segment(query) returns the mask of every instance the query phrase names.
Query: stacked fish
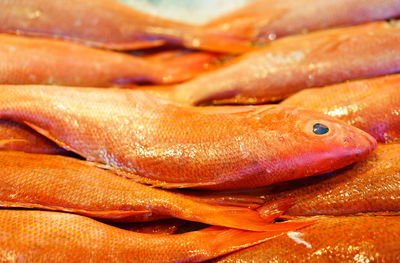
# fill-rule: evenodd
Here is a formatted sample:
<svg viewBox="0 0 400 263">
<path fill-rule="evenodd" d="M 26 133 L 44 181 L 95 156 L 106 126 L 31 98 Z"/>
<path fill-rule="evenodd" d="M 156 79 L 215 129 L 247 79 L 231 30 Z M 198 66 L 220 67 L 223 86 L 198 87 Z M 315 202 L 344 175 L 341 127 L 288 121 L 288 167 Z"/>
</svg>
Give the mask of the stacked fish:
<svg viewBox="0 0 400 263">
<path fill-rule="evenodd" d="M 145 14 L 112 0 L 0 0 L 0 207 L 0 262 L 198 262 L 212 259 L 221 262 L 400 262 L 400 91 L 400 35 L 400 25 L 394 18 L 400 15 L 400 0 L 255 0 L 243 7 L 203 25 L 189 25 Z"/>
</svg>

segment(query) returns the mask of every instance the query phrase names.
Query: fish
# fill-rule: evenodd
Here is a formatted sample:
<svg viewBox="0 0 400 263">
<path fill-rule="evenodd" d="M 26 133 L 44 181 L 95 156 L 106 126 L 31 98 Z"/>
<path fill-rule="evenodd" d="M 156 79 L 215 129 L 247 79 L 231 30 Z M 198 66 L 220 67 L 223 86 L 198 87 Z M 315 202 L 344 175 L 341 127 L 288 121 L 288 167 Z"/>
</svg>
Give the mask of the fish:
<svg viewBox="0 0 400 263">
<path fill-rule="evenodd" d="M 259 243 L 272 238 L 286 231 L 257 232 L 217 227 L 212 227 L 202 230 L 178 235 L 144 234 L 116 228 L 83 216 L 56 212 L 40 211 L 6 210 L 0 210 L 0 257 L 8 261 L 46 262 L 73 262 L 200 262 Z M 290 228 L 294 230 L 310 225 L 308 221 Z"/>
<path fill-rule="evenodd" d="M 377 22 L 345 28 L 325 30 L 303 35 L 299 35 L 283 38 L 272 42 L 264 48 L 240 56 L 231 60 L 220 68 L 176 86 L 168 94 L 171 100 L 186 105 L 235 104 L 256 104 L 277 102 L 303 89 L 315 87 L 320 87 L 350 80 L 366 78 L 399 72 L 400 66 L 400 30 L 398 20 L 397 23 Z"/>
<path fill-rule="evenodd" d="M 163 61 L 150 60 L 123 53 L 97 49 L 53 39 L 46 39 L 0 34 L 0 55 L 2 59 L 0 65 L 0 84 L 33 84 L 106 87 L 114 85 L 141 84 L 149 83 L 160 84 L 165 84 L 179 82 L 189 79 L 202 72 L 213 69 L 214 60 L 219 56 L 202 53 L 188 57 L 183 56 Z"/>
<path fill-rule="evenodd" d="M 264 189 L 259 189 L 254 192 L 255 196 L 264 198 L 266 202 L 269 202 L 289 197 L 294 199 L 294 204 L 287 211 L 284 215 L 291 216 L 337 215 L 347 215 L 361 213 L 390 212 L 400 212 L 400 144 L 394 143 L 392 144 L 379 144 L 373 153 L 366 159 L 348 167 L 335 171 L 330 174 L 278 184 Z"/>
<path fill-rule="evenodd" d="M 303 90 L 284 100 L 281 104 L 312 109 L 342 120 L 349 124 L 361 129 L 374 136 L 377 141 L 385 143 L 400 142 L 400 73 L 376 78 L 347 82 L 320 88 L 316 88 Z"/>
<path fill-rule="evenodd" d="M 117 176 L 90 163 L 70 157 L 7 151 L 0 151 L 1 164 L 0 207 L 11 208 L 19 208 L 42 209 L 75 213 L 107 221 L 122 222 L 142 222 L 165 218 L 177 218 L 209 224 L 256 231 L 267 231 L 271 229 L 271 224 L 275 218 L 279 216 L 293 204 L 288 201 L 284 201 L 278 210 L 272 210 L 265 204 L 270 211 L 268 216 L 261 216 L 258 211 L 236 206 L 213 205 L 200 200 L 140 184 L 128 179 Z"/>
<path fill-rule="evenodd" d="M 355 25 L 372 21 L 385 20 L 398 17 L 400 14 L 400 0 L 299 0 L 283 0 L 279 1 L 269 0 L 255 0 L 242 7 L 219 17 L 207 23 L 206 27 L 210 30 L 227 38 L 250 43 L 254 46 L 261 46 L 285 36 L 304 33 L 334 27 Z"/>
<path fill-rule="evenodd" d="M 366 158 L 376 146 L 376 140 L 366 133 L 341 121 L 314 111 L 278 105 L 210 108 L 187 107 L 150 95 L 140 90 L 83 88 L 54 86 L 28 86 L 2 85 L 0 89 L 0 118 L 6 119 L 27 125 L 65 149 L 74 152 L 90 161 L 102 164 L 105 169 L 140 182 L 166 188 L 197 188 L 214 190 L 248 188 L 267 185 L 275 183 L 329 172 Z"/>
<path fill-rule="evenodd" d="M 378 216 L 370 216 L 362 215 L 360 216 L 338 217 L 330 217 L 324 216 L 313 218 L 314 224 L 299 230 L 288 232 L 258 245 L 235 252 L 211 262 L 252 262 L 256 263 L 273 262 L 343 262 L 400 262 L 400 250 L 398 249 L 400 240 L 400 216 L 396 215 Z M 292 221 L 302 221 L 305 219 L 300 219 Z"/>
<path fill-rule="evenodd" d="M 53 154 L 66 155 L 69 153 L 50 140 L 43 136 L 39 134 L 27 126 L 9 121 L 5 120 L 0 120 L 0 150 L 6 150 L 21 151 L 33 153 Z"/>
<path fill-rule="evenodd" d="M 232 53 L 239 53 L 254 49 L 251 45 L 239 41 L 231 40 L 208 31 L 204 27 L 185 24 L 151 15 L 141 12 L 121 3 L 111 0 L 88 0 L 83 2 L 79 0 L 70 0 L 66 2 L 62 0 L 40 0 L 36 1 L 22 0 L 15 0 L 11 2 L 6 0 L 0 0 L 0 32 L 46 38 L 57 38 L 67 41 L 71 41 L 94 47 L 116 50 L 133 50 L 151 48 L 163 46 L 175 46 Z"/>
</svg>

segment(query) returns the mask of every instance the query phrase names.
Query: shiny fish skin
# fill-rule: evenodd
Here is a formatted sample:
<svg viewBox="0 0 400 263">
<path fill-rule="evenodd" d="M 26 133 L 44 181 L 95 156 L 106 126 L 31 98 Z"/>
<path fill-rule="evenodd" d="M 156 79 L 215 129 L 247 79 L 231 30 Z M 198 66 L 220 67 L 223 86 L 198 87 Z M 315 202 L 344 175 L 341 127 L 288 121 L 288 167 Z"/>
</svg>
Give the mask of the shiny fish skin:
<svg viewBox="0 0 400 263">
<path fill-rule="evenodd" d="M 228 38 L 237 38 L 244 42 L 248 41 L 259 45 L 284 36 L 317 30 L 327 28 L 348 25 L 353 25 L 376 20 L 383 20 L 396 17 L 400 15 L 400 0 L 282 0 L 278 1 L 274 0 L 255 0 L 243 7 L 220 17 L 208 23 L 208 27 L 211 27 L 216 32 Z"/>
<path fill-rule="evenodd" d="M 140 83 L 144 82 L 160 84 L 178 82 L 191 78 L 202 70 L 195 68 L 191 69 L 185 64 L 179 65 L 179 58 L 175 62 L 175 67 L 171 67 L 167 62 L 164 63 L 152 61 L 126 54 L 96 49 L 83 46 L 58 40 L 52 40 L 0 34 L 0 55 L 2 59 L 0 62 L 0 84 L 43 84 L 77 86 L 91 86 L 104 87 L 116 84 L 121 84 Z M 201 61 L 196 64 L 204 62 Z"/>
<path fill-rule="evenodd" d="M 97 89 L 39 86 L 0 86 L 0 117 L 26 123 L 68 150 L 75 152 L 91 161 L 102 163 L 119 173 L 137 180 L 165 187 L 193 187 L 209 189 L 249 188 L 329 172 L 365 158 L 377 146 L 374 138 L 362 131 L 330 117 L 316 112 L 277 105 L 273 106 L 212 108 L 185 107 L 165 101 L 141 91 L 118 89 Z M 330 132 L 323 136 L 313 134 L 313 126 L 316 122 L 325 124 L 330 128 Z"/>
<path fill-rule="evenodd" d="M 0 150 L 8 150 L 21 151 L 33 153 L 54 154 L 59 154 L 64 155 L 68 153 L 62 148 L 58 146 L 53 142 L 44 137 L 25 125 L 20 124 L 5 120 L 0 120 Z"/>
<path fill-rule="evenodd" d="M 198 262 L 213 258 L 239 249 L 253 245 L 280 234 L 283 231 L 263 232 L 254 232 L 214 227 L 203 230 L 177 235 L 142 234 L 116 228 L 82 216 L 62 213 L 37 211 L 0 210 L 0 258 L 5 261 L 12 262 L 18 261 L 27 262 L 65 262 L 66 258 L 70 262 Z M 293 227 L 293 231 L 299 227 Z"/>
<path fill-rule="evenodd" d="M 83 43 L 87 45 L 121 50 L 147 48 L 163 45 L 170 37 L 172 42 L 184 25 L 138 12 L 127 6 L 111 0 L 90 0 L 86 1 L 70 0 L 66 2 L 62 0 L 41 0 L 37 1 L 23 0 L 15 0 L 11 2 L 6 0 L 1 0 L 0 3 L 0 31 L 5 32 L 46 37 L 54 37 Z"/>
<path fill-rule="evenodd" d="M 316 32 L 308 34 L 289 37 L 272 42 L 265 48 L 241 56 L 219 69 L 177 86 L 172 92 L 171 99 L 184 104 L 196 105 L 201 104 L 252 104 L 263 103 L 281 100 L 302 89 L 313 87 L 319 87 L 349 80 L 383 75 L 400 71 L 400 28 L 393 23 L 377 22 L 364 25 Z"/>
<path fill-rule="evenodd" d="M 352 125 L 365 131 L 375 137 L 378 142 L 395 142 L 400 141 L 400 75 L 396 74 L 383 77 L 371 79 L 355 81 L 319 88 L 309 89 L 301 91 L 285 100 L 280 104 L 312 109 L 342 120 Z"/>
<path fill-rule="evenodd" d="M 0 172 L 1 176 L 0 193 L 0 207 L 16 207 L 54 210 L 71 212 L 111 221 L 130 222 L 145 221 L 173 217 L 210 224 L 252 230 L 264 231 L 272 229 L 268 224 L 279 215 L 270 214 L 270 217 L 261 218 L 258 212 L 246 208 L 230 206 L 212 205 L 184 196 L 179 195 L 159 189 L 149 187 L 115 175 L 97 167 L 92 164 L 69 157 L 34 154 L 19 152 L 0 152 Z"/>
<path fill-rule="evenodd" d="M 118 50 L 129 50 L 158 47 L 163 45 L 180 46 L 232 53 L 243 52 L 253 49 L 249 44 L 224 37 L 204 29 L 203 27 L 187 25 L 140 12 L 116 1 L 110 0 L 88 0 L 84 1 L 78 0 L 38 0 L 34 1 L 28 0 L 0 0 L 0 32 L 24 35 L 55 38 L 82 43 L 90 46 Z"/>
<path fill-rule="evenodd" d="M 379 144 L 375 151 L 365 160 L 354 165 L 334 172 L 332 174 L 283 183 L 266 190 L 263 194 L 260 188 L 259 194 L 263 196 L 267 202 L 277 199 L 292 197 L 295 199 L 295 204 L 284 214 L 292 216 L 333 215 L 340 215 L 373 212 L 383 212 L 387 211 L 396 212 L 400 212 L 400 144 Z"/>
<path fill-rule="evenodd" d="M 400 238 L 400 216 L 355 216 L 353 217 L 317 217 L 312 219 L 317 221 L 314 225 L 295 231 L 287 233 L 258 245 L 233 253 L 213 262 L 251 262 L 255 263 L 278 262 L 297 262 L 341 262 L 400 262 L 400 252 L 399 248 Z"/>
</svg>

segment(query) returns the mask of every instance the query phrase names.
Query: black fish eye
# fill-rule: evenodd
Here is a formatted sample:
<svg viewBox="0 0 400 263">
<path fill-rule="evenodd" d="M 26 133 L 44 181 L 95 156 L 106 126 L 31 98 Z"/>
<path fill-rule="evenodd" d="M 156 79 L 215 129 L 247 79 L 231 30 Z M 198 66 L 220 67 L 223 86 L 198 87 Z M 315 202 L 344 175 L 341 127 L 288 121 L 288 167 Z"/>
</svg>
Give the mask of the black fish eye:
<svg viewBox="0 0 400 263">
<path fill-rule="evenodd" d="M 323 124 L 319 123 L 317 123 L 313 125 L 313 130 L 314 134 L 321 135 L 328 133 L 329 129 L 328 127 Z"/>
</svg>

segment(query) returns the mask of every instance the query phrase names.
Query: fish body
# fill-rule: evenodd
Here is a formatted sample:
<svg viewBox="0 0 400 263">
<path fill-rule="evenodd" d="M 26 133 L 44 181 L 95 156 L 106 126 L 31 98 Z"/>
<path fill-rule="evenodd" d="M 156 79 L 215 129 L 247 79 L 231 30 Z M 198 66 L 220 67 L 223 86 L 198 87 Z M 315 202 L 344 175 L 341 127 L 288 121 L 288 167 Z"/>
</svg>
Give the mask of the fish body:
<svg viewBox="0 0 400 263">
<path fill-rule="evenodd" d="M 320 31 L 304 35 L 299 35 L 280 39 L 257 51 L 251 52 L 232 60 L 221 68 L 175 87 L 170 98 L 182 104 L 196 105 L 201 104 L 252 104 L 272 102 L 281 100 L 298 91 L 306 88 L 319 87 L 351 80 L 383 75 L 398 72 L 400 68 L 400 28 L 395 23 L 377 22 L 358 26 Z"/>
<path fill-rule="evenodd" d="M 365 158 L 376 146 L 375 139 L 366 133 L 323 114 L 312 111 L 277 105 L 254 107 L 201 108 L 181 106 L 152 96 L 142 91 L 118 89 L 96 89 L 41 86 L 0 86 L 0 118 L 5 118 L 22 123 L 27 123 L 37 131 L 56 142 L 61 146 L 78 154 L 90 161 L 99 162 L 116 172 L 139 181 L 165 187 L 193 187 L 211 189 L 249 188 L 329 172 Z M 314 134 L 313 127 L 321 124 L 330 130 L 322 135 Z"/>
<path fill-rule="evenodd" d="M 213 205 L 191 197 L 168 192 L 164 190 L 149 187 L 115 175 L 92 164 L 69 157 L 1 151 L 0 155 L 1 165 L 0 207 L 13 207 L 43 209 L 70 212 L 110 221 L 131 222 L 149 221 L 161 218 L 168 218 L 173 217 L 215 225 L 261 231 L 270 229 L 272 220 L 280 215 L 276 212 L 270 213 L 269 216 L 261 218 L 259 212 L 246 208 L 234 206 Z M 283 205 L 280 213 L 287 209 Z"/>
<path fill-rule="evenodd" d="M 83 2 L 79 0 L 70 0 L 66 2 L 62 0 L 41 0 L 37 1 L 23 0 L 18 0 L 10 2 L 6 0 L 0 0 L 0 32 L 49 38 L 57 38 L 96 47 L 117 50 L 130 50 L 159 47 L 164 45 L 171 46 L 183 46 L 189 48 L 199 48 L 207 50 L 235 53 L 245 52 L 252 49 L 251 45 L 216 35 L 202 27 L 189 25 L 146 14 L 113 0 L 89 0 Z"/>
<path fill-rule="evenodd" d="M 255 0 L 240 8 L 209 22 L 207 25 L 209 29 L 226 37 L 249 42 L 260 45 L 285 36 L 334 27 L 354 25 L 367 22 L 395 18 L 400 15 L 400 1 L 396 0 L 311 0 L 283 0 L 279 1 L 269 0 Z"/>
<path fill-rule="evenodd" d="M 97 49 L 52 39 L 42 39 L 4 34 L 0 34 L 0 55 L 2 59 L 0 63 L 0 84 L 37 84 L 105 87 L 120 84 L 145 83 L 154 83 L 163 84 L 183 81 L 207 69 L 202 66 L 210 62 L 213 56 L 204 54 L 197 54 L 198 61 L 190 63 L 187 58 L 177 58 L 173 61 L 151 61 L 132 55 Z"/>
<path fill-rule="evenodd" d="M 63 155 L 68 153 L 64 149 L 58 146 L 53 142 L 44 137 L 25 125 L 20 124 L 5 120 L 0 120 L 0 150 L 9 150 L 29 152 L 33 153 L 54 154 L 61 154 Z"/>
<path fill-rule="evenodd" d="M 379 144 L 375 151 L 365 160 L 359 162 L 349 167 L 336 171 L 331 174 L 284 183 L 274 186 L 269 189 L 256 191 L 262 196 L 269 202 L 278 199 L 291 197 L 295 200 L 294 204 L 286 213 L 286 215 L 295 216 L 330 215 L 342 215 L 362 213 L 383 212 L 400 212 L 400 144 Z"/>
<path fill-rule="evenodd" d="M 280 104 L 312 109 L 342 120 L 349 124 L 359 128 L 374 136 L 378 142 L 395 142 L 400 141 L 400 75 L 395 74 L 388 76 L 370 79 L 354 81 L 320 88 L 309 89 L 301 91 L 285 100 Z"/>
<path fill-rule="evenodd" d="M 399 248 L 400 238 L 400 217 L 395 215 L 389 216 L 362 216 L 340 217 L 317 217 L 313 218 L 316 222 L 311 226 L 299 230 L 286 233 L 258 245 L 233 253 L 212 262 L 252 262 L 256 263 L 275 262 L 366 262 L 400 262 L 400 252 Z"/>
<path fill-rule="evenodd" d="M 209 259 L 259 243 L 282 233 L 282 231 L 258 232 L 212 227 L 201 231 L 197 231 L 179 235 L 143 234 L 121 229 L 101 223 L 89 218 L 77 215 L 53 212 L 35 211 L 0 210 L 0 256 L 7 261 L 42 262 L 65 262 L 66 258 L 70 262 L 199 262 Z M 302 223 L 303 227 L 308 223 Z M 294 226 L 292 230 L 299 228 Z"/>
</svg>

